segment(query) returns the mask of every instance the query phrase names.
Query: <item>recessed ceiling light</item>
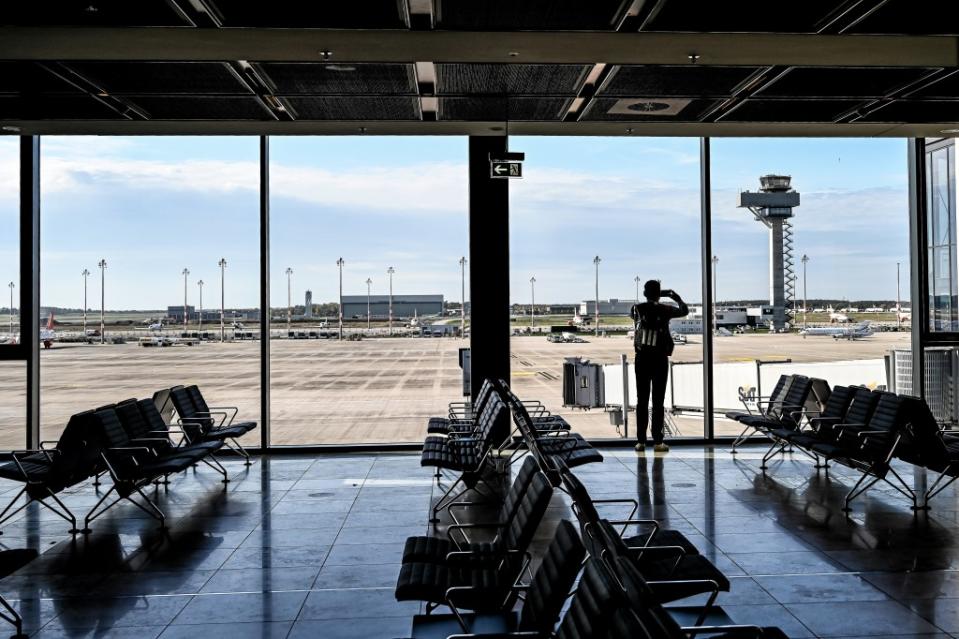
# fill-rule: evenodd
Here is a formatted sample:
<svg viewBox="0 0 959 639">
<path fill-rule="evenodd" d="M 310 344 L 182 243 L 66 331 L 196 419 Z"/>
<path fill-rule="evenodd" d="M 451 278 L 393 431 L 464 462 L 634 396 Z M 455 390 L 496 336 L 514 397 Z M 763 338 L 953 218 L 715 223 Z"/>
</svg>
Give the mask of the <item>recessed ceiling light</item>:
<svg viewBox="0 0 959 639">
<path fill-rule="evenodd" d="M 368 131 L 367 127 L 358 127 L 358 132 L 362 134 L 364 134 Z"/>
<path fill-rule="evenodd" d="M 499 132 L 504 130 L 504 127 L 500 126 L 494 126 L 489 128 L 491 129 L 489 130 Z"/>
<path fill-rule="evenodd" d="M 959 129 L 949 129 L 941 130 L 940 133 L 947 134 L 959 134 Z"/>
<path fill-rule="evenodd" d="M 694 64 L 698 62 L 700 58 L 700 55 L 696 53 L 692 53 L 687 56 L 690 62 Z"/>
<path fill-rule="evenodd" d="M 356 71 L 356 66 L 347 65 L 331 64 L 324 67 L 329 71 L 344 72 L 352 72 Z"/>
<path fill-rule="evenodd" d="M 519 52 L 515 51 L 511 51 L 507 53 L 509 57 L 517 57 L 521 54 Z"/>
<path fill-rule="evenodd" d="M 98 12 L 99 8 L 93 5 L 88 5 L 84 10 L 85 12 L 92 13 Z"/>
<path fill-rule="evenodd" d="M 21 128 L 17 126 L 9 125 L 5 125 L 1 127 L 0 127 L 4 132 L 19 133 L 21 130 Z"/>
<path fill-rule="evenodd" d="M 331 59 L 333 54 L 333 52 L 329 50 L 320 50 L 318 53 L 322 59 L 327 60 Z"/>
</svg>

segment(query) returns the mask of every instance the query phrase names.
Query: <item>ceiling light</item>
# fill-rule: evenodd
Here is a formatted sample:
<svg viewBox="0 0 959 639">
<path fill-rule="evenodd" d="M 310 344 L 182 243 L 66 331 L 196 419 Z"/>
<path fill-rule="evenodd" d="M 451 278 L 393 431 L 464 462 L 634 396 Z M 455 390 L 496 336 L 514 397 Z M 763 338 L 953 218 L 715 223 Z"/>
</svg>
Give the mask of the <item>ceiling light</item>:
<svg viewBox="0 0 959 639">
<path fill-rule="evenodd" d="M 952 128 L 954 129 L 945 129 L 940 131 L 940 133 L 947 134 L 959 134 L 959 129 L 958 129 Z"/>
<path fill-rule="evenodd" d="M 331 64 L 324 66 L 326 70 L 338 72 L 352 72 L 356 71 L 356 66 L 345 65 Z"/>
<path fill-rule="evenodd" d="M 9 125 L 5 125 L 1 127 L 0 127 L 4 132 L 19 133 L 21 130 L 21 128 L 17 126 Z"/>
<path fill-rule="evenodd" d="M 364 134 L 368 131 L 367 127 L 358 127 L 358 132 L 362 134 Z"/>
<path fill-rule="evenodd" d="M 696 53 L 691 53 L 687 56 L 689 60 L 689 61 L 694 64 L 698 62 L 700 58 L 700 55 Z"/>
<path fill-rule="evenodd" d="M 500 126 L 494 126 L 489 128 L 492 131 L 501 132 L 499 131 L 504 131 L 504 127 Z"/>
<path fill-rule="evenodd" d="M 322 59 L 327 60 L 331 59 L 332 58 L 333 52 L 329 50 L 322 50 L 318 52 L 318 53 Z"/>
<path fill-rule="evenodd" d="M 89 5 L 83 10 L 86 12 L 90 13 L 94 13 L 98 12 L 99 8 L 93 5 Z"/>
<path fill-rule="evenodd" d="M 520 55 L 519 52 L 515 51 L 511 51 L 507 53 L 509 57 L 517 57 Z"/>
</svg>

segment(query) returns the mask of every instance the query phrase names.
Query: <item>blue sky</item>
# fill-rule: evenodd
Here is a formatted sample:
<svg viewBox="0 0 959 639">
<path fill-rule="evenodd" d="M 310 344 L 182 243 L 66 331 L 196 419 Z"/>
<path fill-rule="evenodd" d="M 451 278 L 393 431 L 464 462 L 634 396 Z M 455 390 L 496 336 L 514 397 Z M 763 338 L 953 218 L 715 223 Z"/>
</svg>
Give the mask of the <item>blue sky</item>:
<svg viewBox="0 0 959 639">
<path fill-rule="evenodd" d="M 255 138 L 164 138 L 48 137 L 43 139 L 42 303 L 46 305 L 82 306 L 82 269 L 90 269 L 90 306 L 99 305 L 98 259 L 107 259 L 107 308 L 160 308 L 183 302 L 183 267 L 189 268 L 189 303 L 197 303 L 197 279 L 204 279 L 204 307 L 216 307 L 220 293 L 218 259 L 227 258 L 226 305 L 255 306 L 258 300 L 257 142 Z M 350 138 L 272 138 L 272 304 L 286 305 L 286 267 L 294 269 L 294 298 L 301 302 L 305 288 L 313 289 L 315 302 L 333 300 L 337 294 L 337 257 L 345 259 L 344 293 L 363 294 L 371 277 L 375 294 L 387 292 L 387 267 L 395 267 L 394 293 L 437 293 L 459 300 L 459 258 L 468 252 L 466 138 Z M 511 182 L 511 298 L 528 303 L 531 276 L 535 276 L 537 302 L 571 302 L 593 296 L 593 255 L 601 255 L 600 297 L 633 298 L 635 276 L 659 278 L 692 301 L 699 300 L 699 193 L 698 140 L 654 138 L 511 138 L 511 149 L 526 152 L 525 179 Z M 768 232 L 746 212 L 735 208 L 737 191 L 757 188 L 759 175 L 772 172 L 790 173 L 803 200 L 795 219 L 796 255 L 809 254 L 809 297 L 894 298 L 896 261 L 902 261 L 903 296 L 908 296 L 906 144 L 898 139 L 713 139 L 714 252 L 719 258 L 719 297 L 762 297 L 768 294 Z M 0 138 L 0 183 L 14 185 L 0 192 L 0 280 L 16 279 L 16 138 Z"/>
</svg>

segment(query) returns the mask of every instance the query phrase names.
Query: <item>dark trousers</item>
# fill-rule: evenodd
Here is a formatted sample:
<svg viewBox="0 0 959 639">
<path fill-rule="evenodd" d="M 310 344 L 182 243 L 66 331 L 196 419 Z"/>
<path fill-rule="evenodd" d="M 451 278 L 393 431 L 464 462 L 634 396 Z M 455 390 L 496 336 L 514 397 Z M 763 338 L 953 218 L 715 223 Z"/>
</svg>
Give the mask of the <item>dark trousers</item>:
<svg viewBox="0 0 959 639">
<path fill-rule="evenodd" d="M 664 420 L 664 404 L 669 368 L 669 358 L 665 353 L 645 352 L 636 352 L 635 370 L 637 393 L 637 438 L 639 442 L 645 442 L 647 428 L 651 411 L 652 422 L 651 427 L 653 442 L 659 443 L 663 442 Z M 650 412 L 650 392 L 652 392 L 652 407 Z"/>
</svg>

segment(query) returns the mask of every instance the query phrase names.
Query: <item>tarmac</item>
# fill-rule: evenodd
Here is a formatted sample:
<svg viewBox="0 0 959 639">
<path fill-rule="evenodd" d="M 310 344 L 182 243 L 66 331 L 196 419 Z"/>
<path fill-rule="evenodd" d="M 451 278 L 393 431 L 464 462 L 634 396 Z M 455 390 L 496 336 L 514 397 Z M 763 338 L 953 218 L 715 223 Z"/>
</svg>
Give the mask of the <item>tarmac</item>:
<svg viewBox="0 0 959 639">
<path fill-rule="evenodd" d="M 449 338 L 383 338 L 358 341 L 274 339 L 271 343 L 272 441 L 274 445 L 422 442 L 428 416 L 446 414 L 448 402 L 463 401 L 458 349 L 468 345 L 468 340 Z M 146 348 L 134 344 L 98 345 L 57 343 L 41 355 L 41 439 L 56 439 L 71 414 L 132 397 L 149 397 L 156 390 L 178 384 L 198 383 L 212 404 L 238 407 L 240 418 L 259 420 L 259 342 L 248 341 Z M 620 354 L 632 354 L 632 343 L 623 336 L 599 337 L 584 335 L 585 343 L 550 343 L 542 336 L 513 336 L 511 358 L 512 384 L 520 398 L 541 400 L 553 412 L 566 416 L 576 430 L 589 437 L 617 437 L 617 433 L 603 409 L 581 410 L 562 407 L 562 364 L 565 357 L 580 356 L 602 364 L 620 362 Z M 714 338 L 716 362 L 783 359 L 799 362 L 878 358 L 894 348 L 909 348 L 910 334 L 885 332 L 857 341 L 794 335 L 740 335 Z M 24 364 L 9 361 L 0 368 L 0 449 L 23 448 Z M 676 347 L 674 361 L 702 361 L 701 337 Z M 702 415 L 677 416 L 676 422 L 683 436 L 703 436 Z M 738 434 L 734 424 L 717 419 L 716 434 Z M 257 434 L 250 434 L 248 444 L 259 445 Z"/>
</svg>

